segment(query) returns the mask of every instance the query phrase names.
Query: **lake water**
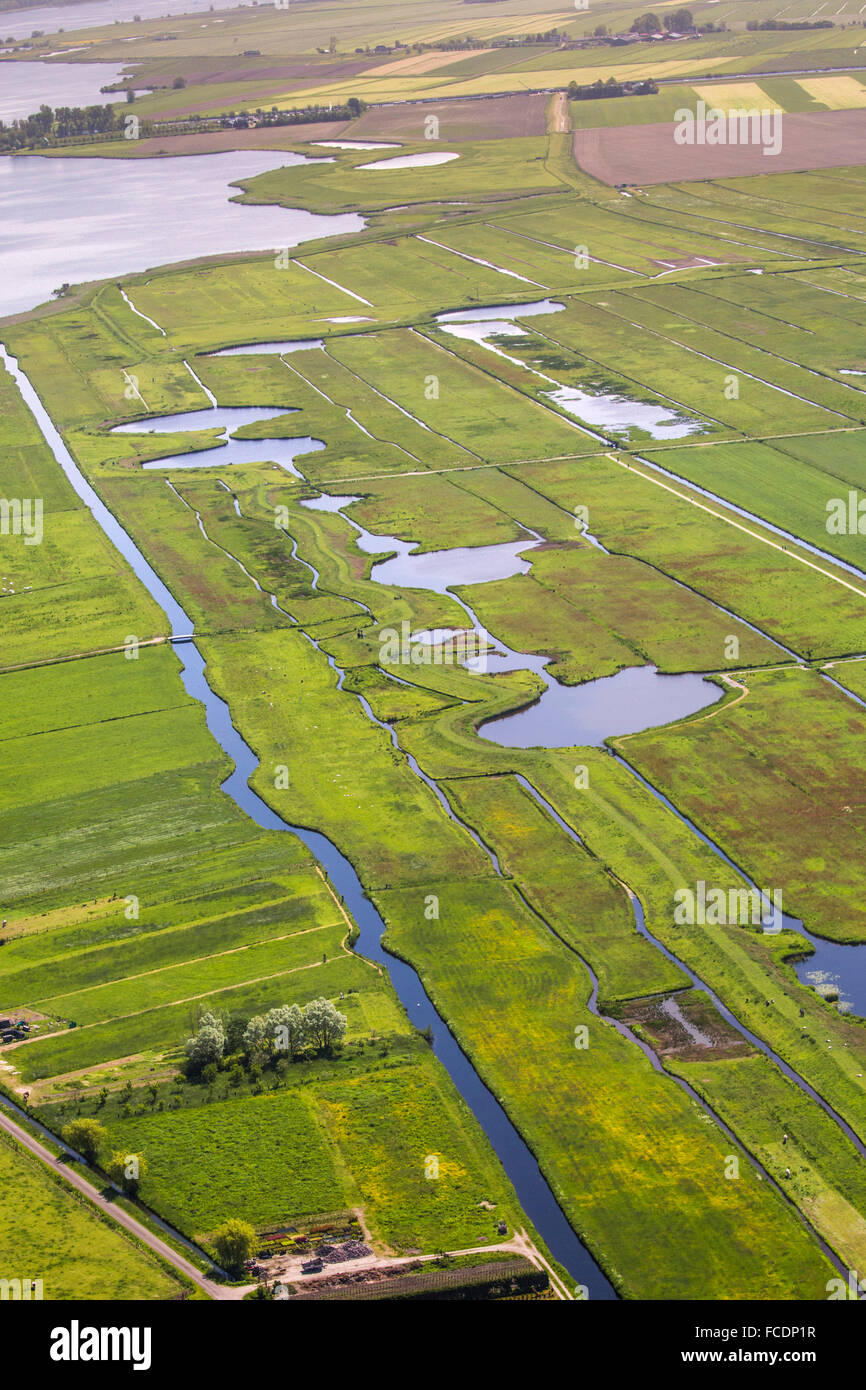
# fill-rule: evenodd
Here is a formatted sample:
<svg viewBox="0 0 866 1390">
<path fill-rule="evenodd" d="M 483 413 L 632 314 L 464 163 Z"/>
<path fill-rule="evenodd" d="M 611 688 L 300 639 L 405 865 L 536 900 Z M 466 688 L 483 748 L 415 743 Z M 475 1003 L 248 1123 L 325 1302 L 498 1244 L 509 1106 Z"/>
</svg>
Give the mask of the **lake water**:
<svg viewBox="0 0 866 1390">
<path fill-rule="evenodd" d="M 305 240 L 362 230 L 365 220 L 357 214 L 326 216 L 269 205 L 240 204 L 229 200 L 239 192 L 231 184 L 267 171 L 308 162 L 304 156 L 274 151 L 250 151 L 163 159 L 57 159 L 31 155 L 0 159 L 0 261 L 5 269 L 0 285 L 0 317 L 34 307 L 65 281 L 73 284 L 156 267 L 201 256 L 292 247 Z"/>
<path fill-rule="evenodd" d="M 102 105 L 125 100 L 125 92 L 101 94 L 100 87 L 116 82 L 124 71 L 116 65 L 99 63 L 23 62 L 4 61 L 0 66 L 0 120 L 6 123 L 36 113 L 43 103 L 52 107 Z M 4 21 L 0 14 L 0 32 Z"/>
<path fill-rule="evenodd" d="M 219 0 L 100 0 L 89 0 L 85 3 L 53 7 L 42 7 L 0 14 L 0 37 L 29 38 L 35 30 L 42 30 L 47 34 L 112 24 L 118 21 L 131 21 L 138 14 L 143 20 L 165 16 L 205 12 L 208 21 L 213 22 L 214 17 L 207 13 L 212 9 L 230 8 L 219 4 Z"/>
<path fill-rule="evenodd" d="M 563 311 L 566 306 L 548 298 L 521 304 L 504 304 L 447 312 L 437 316 L 437 323 L 486 323 L 488 335 L 498 330 L 490 325 L 499 321 L 508 321 Z"/>
<path fill-rule="evenodd" d="M 702 430 L 701 422 L 682 418 L 672 409 L 607 392 L 590 392 L 571 386 L 561 386 L 546 395 L 570 414 L 598 428 L 628 437 L 633 428 L 641 429 L 655 439 L 678 439 Z"/>
<path fill-rule="evenodd" d="M 478 730 L 479 736 L 501 746 L 526 748 L 537 747 L 601 746 L 606 738 L 638 732 L 680 719 L 718 701 L 722 696 L 719 687 L 694 674 L 660 675 L 653 665 L 627 668 L 612 676 L 573 686 L 562 685 L 546 673 L 549 684 L 538 702 L 524 710 L 487 722 Z M 487 659 L 487 671 L 519 668 L 527 661 L 506 657 L 500 666 L 495 656 Z"/>
<path fill-rule="evenodd" d="M 356 538 L 359 548 L 370 553 L 380 553 L 394 549 L 398 552 L 395 556 L 375 566 L 372 576 L 376 581 L 387 585 L 431 590 L 443 594 L 453 586 L 482 583 L 528 572 L 531 564 L 520 555 L 537 543 L 531 539 L 492 545 L 412 554 L 417 544 L 403 542 L 393 537 L 381 537 L 366 533 Z"/>
</svg>

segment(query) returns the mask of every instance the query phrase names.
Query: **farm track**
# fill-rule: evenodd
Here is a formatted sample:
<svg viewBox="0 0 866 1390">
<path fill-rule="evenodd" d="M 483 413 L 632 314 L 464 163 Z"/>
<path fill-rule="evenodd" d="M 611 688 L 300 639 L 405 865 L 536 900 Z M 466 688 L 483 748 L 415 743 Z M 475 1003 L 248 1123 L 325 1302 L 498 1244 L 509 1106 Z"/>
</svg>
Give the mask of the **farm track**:
<svg viewBox="0 0 866 1390">
<path fill-rule="evenodd" d="M 172 1266 L 189 1280 L 210 1299 L 218 1301 L 240 1301 L 254 1286 L 230 1286 L 203 1275 L 199 1269 L 132 1215 L 106 1198 L 67 1163 L 57 1158 L 41 1143 L 7 1114 L 0 1112 L 0 1127 L 56 1176 L 73 1188 L 106 1218 L 122 1227 L 137 1241 L 146 1246 L 162 1260 Z"/>
</svg>

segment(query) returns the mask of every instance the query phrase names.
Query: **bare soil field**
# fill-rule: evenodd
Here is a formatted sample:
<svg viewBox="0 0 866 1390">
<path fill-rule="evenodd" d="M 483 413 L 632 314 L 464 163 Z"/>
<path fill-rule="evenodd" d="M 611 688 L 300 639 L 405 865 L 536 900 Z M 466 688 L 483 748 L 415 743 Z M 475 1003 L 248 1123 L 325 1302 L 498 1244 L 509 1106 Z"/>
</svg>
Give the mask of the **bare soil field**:
<svg viewBox="0 0 866 1390">
<path fill-rule="evenodd" d="M 439 121 L 439 139 L 447 141 L 500 139 L 510 137 L 539 136 L 546 134 L 546 106 L 548 98 L 543 94 L 526 93 L 497 98 L 408 103 L 376 107 L 364 113 L 351 127 L 351 138 L 375 137 L 415 140 L 423 139 L 426 117 L 436 115 Z"/>
<path fill-rule="evenodd" d="M 722 1016 L 708 997 L 700 991 L 685 990 L 672 994 L 633 999 L 613 1012 L 631 1027 L 637 1027 L 659 1057 L 676 1056 L 684 1060 L 700 1060 L 705 1061 L 750 1054 L 754 1049 Z"/>
<path fill-rule="evenodd" d="M 782 146 L 777 155 L 765 155 L 760 145 L 677 145 L 674 139 L 675 123 L 588 129 L 576 132 L 573 145 L 576 162 L 583 170 L 608 185 L 625 184 L 644 185 L 762 174 L 786 173 L 852 165 L 863 162 L 866 149 L 866 110 L 785 114 L 782 118 Z"/>
</svg>

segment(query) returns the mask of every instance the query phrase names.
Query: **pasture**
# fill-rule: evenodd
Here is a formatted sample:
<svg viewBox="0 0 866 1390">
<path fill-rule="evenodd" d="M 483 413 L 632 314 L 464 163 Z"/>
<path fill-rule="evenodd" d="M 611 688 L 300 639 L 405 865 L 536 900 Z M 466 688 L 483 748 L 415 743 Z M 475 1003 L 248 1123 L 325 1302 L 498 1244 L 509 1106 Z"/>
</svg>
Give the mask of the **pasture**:
<svg viewBox="0 0 866 1390">
<path fill-rule="evenodd" d="M 318 53 L 317 5 L 195 22 L 178 17 L 170 44 L 143 22 L 126 51 L 165 89 L 135 102 L 143 114 L 267 100 L 285 106 L 316 68 L 305 94 L 429 94 L 441 113 L 440 143 L 460 157 L 434 169 L 369 171 L 363 150 L 273 172 L 244 184 L 243 202 L 364 212 L 364 231 L 274 257 L 244 254 L 125 278 L 136 315 L 111 283 L 9 329 L 6 336 L 82 468 L 193 620 L 210 681 L 259 760 L 251 785 L 285 821 L 322 831 L 347 855 L 386 923 L 386 945 L 415 967 L 457 1040 L 529 1145 L 569 1220 L 626 1298 L 823 1298 L 831 1270 L 814 1231 L 846 1261 L 862 1258 L 863 1186 L 843 1132 L 765 1056 L 665 1058 L 660 1070 L 611 1018 L 625 1001 L 659 997 L 690 983 L 639 923 L 859 1130 L 863 1124 L 863 1025 L 800 985 L 788 959 L 804 942 L 735 926 L 681 927 L 672 918 L 675 891 L 700 880 L 736 887 L 740 879 L 634 776 L 635 767 L 816 932 L 862 941 L 860 709 L 814 668 L 865 694 L 855 656 L 866 650 L 866 584 L 801 541 L 857 564 L 857 537 L 826 533 L 826 498 L 861 484 L 863 283 L 856 229 L 866 203 L 853 149 L 826 134 L 857 131 L 856 91 L 826 73 L 819 93 L 778 72 L 799 53 L 828 68 L 855 30 L 759 33 L 739 27 L 689 43 L 584 50 L 493 39 L 549 24 L 582 38 L 589 18 L 504 3 L 471 21 L 481 47 L 468 52 L 346 53 L 397 36 L 458 34 L 468 21 L 441 0 L 377 13 L 347 6 L 336 54 Z M 0 679 L 5 943 L 0 950 L 1 1011 L 37 1014 L 39 1035 L 3 1050 L 10 1085 L 33 1088 L 45 1120 L 100 1116 L 112 1143 L 147 1155 L 143 1200 L 185 1232 L 205 1239 L 229 1215 L 263 1227 L 357 1206 L 378 1248 L 401 1251 L 483 1244 L 527 1221 L 482 1132 L 380 972 L 351 951 L 352 920 L 298 838 L 259 829 L 220 788 L 231 769 L 165 644 L 108 652 L 132 634 L 161 636 L 166 622 L 77 502 L 5 380 L 2 479 L 20 478 L 64 520 L 39 546 L 12 551 L 0 613 L 11 666 L 49 657 Z M 693 718 L 595 748 L 506 748 L 477 738 L 480 723 L 530 704 L 542 682 L 528 670 L 478 674 L 460 666 L 384 660 L 383 628 L 466 627 L 468 601 L 495 641 L 546 657 L 565 688 L 636 666 L 729 676 L 725 700 Z M 616 190 L 579 172 L 541 93 L 460 103 L 457 95 L 628 73 L 632 64 L 665 80 L 658 96 L 571 104 L 578 146 L 659 153 L 655 114 L 701 96 L 724 103 L 764 95 L 785 109 L 787 158 L 814 170 L 763 159 L 757 175 L 735 162 L 715 182 L 692 182 L 690 165 L 641 158 L 641 192 Z M 179 1080 L 184 1044 L 206 1009 L 233 1019 L 324 996 L 347 1014 L 344 1046 L 283 1068 L 229 1065 L 202 1082 Z M 373 570 L 399 538 L 429 552 L 527 539 L 529 572 L 444 592 L 376 582 Z M 153 416 L 203 409 L 206 397 L 184 360 L 223 408 L 261 406 L 270 414 L 241 433 L 262 445 L 259 461 L 230 466 L 214 432 L 147 433 Z M 444 333 L 436 315 L 547 298 L 560 305 L 480 344 Z M 745 1160 L 738 1184 L 723 1181 L 731 1141 L 712 1112 L 778 1177 L 780 1126 L 792 1133 L 792 1205 Z M 422 106 L 370 109 L 342 135 L 393 138 L 423 153 Z M 595 417 L 611 398 L 624 411 L 666 411 L 679 433 Z M 326 446 L 279 469 L 272 441 L 310 435 Z M 294 340 L 302 350 L 214 357 L 225 346 Z M 84 38 L 106 56 L 128 35 L 113 26 Z M 204 447 L 201 467 L 141 466 Z M 343 498 L 345 514 L 301 505 L 321 491 Z M 292 42 L 305 45 L 299 71 L 274 77 Z M 516 779 L 519 773 L 575 831 L 578 844 Z M 572 415 L 553 397 L 557 389 L 584 393 Z M 359 545 L 352 519 L 383 539 Z M 330 133 L 297 126 L 296 143 Z"/>
</svg>

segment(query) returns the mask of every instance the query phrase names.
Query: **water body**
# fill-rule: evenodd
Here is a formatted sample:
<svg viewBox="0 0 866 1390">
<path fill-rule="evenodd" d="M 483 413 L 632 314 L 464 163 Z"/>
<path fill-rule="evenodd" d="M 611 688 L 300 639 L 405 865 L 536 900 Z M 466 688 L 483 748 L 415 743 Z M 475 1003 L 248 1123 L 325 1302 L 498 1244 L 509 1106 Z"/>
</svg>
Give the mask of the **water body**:
<svg viewBox="0 0 866 1390">
<path fill-rule="evenodd" d="M 215 18 L 208 13 L 211 9 L 232 8 L 237 6 L 220 5 L 218 0 L 100 0 L 88 0 L 84 3 L 60 6 L 41 7 L 0 14 L 0 34 L 4 38 L 29 38 L 36 29 L 48 34 L 113 24 L 122 21 L 131 21 L 137 15 L 144 19 L 204 12 L 211 23 Z"/>
<path fill-rule="evenodd" d="M 550 314 L 564 310 L 565 305 L 549 299 L 545 299 L 522 304 L 505 304 L 447 312 L 437 316 L 437 322 L 444 323 L 456 322 L 465 323 L 479 322 L 488 324 L 487 333 L 491 334 L 497 331 L 489 326 L 491 321 L 496 322 L 500 320 L 509 321 L 533 316 Z"/>
<path fill-rule="evenodd" d="M 308 436 L 283 438 L 239 439 L 234 437 L 236 431 L 249 424 L 265 420 L 279 420 L 295 411 L 280 411 L 274 407 L 254 407 L 240 408 L 220 407 L 214 403 L 210 408 L 127 423 L 114 427 L 109 433 L 142 436 L 217 429 L 226 441 L 215 447 L 166 456 L 141 464 L 145 470 L 185 469 L 250 464 L 266 461 L 274 462 L 298 478 L 303 478 L 294 462 L 296 457 L 325 448 L 324 442 Z"/>
<path fill-rule="evenodd" d="M 573 686 L 562 685 L 542 669 L 548 658 L 526 658 L 512 653 L 500 666 L 495 656 L 488 659 L 488 671 L 521 669 L 519 663 L 541 663 L 541 669 L 529 666 L 550 683 L 537 703 L 524 710 L 489 721 L 477 730 L 481 737 L 505 747 L 539 747 L 602 746 L 608 737 L 639 732 L 681 719 L 719 701 L 720 689 L 697 674 L 660 675 L 652 664 L 627 668 L 614 675 Z"/>
<path fill-rule="evenodd" d="M 30 155 L 0 159 L 0 258 L 5 270 L 0 285 L 0 317 L 36 306 L 64 282 L 75 284 L 215 254 L 287 248 L 313 238 L 359 231 L 366 223 L 357 213 L 326 216 L 269 205 L 246 205 L 229 201 L 238 191 L 231 184 L 271 170 L 311 162 L 304 156 L 275 151 L 248 151 L 164 159 L 56 159 Z"/>
<path fill-rule="evenodd" d="M 544 747 L 601 746 L 606 738 L 673 722 L 720 700 L 719 688 L 695 674 L 662 675 L 651 665 L 628 668 L 615 675 L 574 686 L 562 684 L 546 670 L 550 657 L 514 651 L 484 628 L 471 606 L 452 591 L 457 587 L 483 583 L 529 572 L 532 563 L 522 557 L 542 540 L 537 533 L 528 533 L 527 539 L 488 546 L 416 553 L 417 543 L 371 533 L 344 512 L 358 497 L 324 495 L 301 503 L 307 508 L 340 514 L 354 528 L 357 547 L 365 554 L 395 553 L 372 567 L 371 580 L 396 587 L 417 588 L 449 595 L 467 612 L 477 645 L 487 650 L 462 662 L 470 671 L 493 674 L 517 670 L 531 670 L 545 686 L 540 698 L 528 708 L 485 722 L 477 731 L 480 737 L 506 747 Z"/>
<path fill-rule="evenodd" d="M 314 349 L 324 348 L 324 339 L 303 339 L 258 343 L 247 346 L 242 345 L 227 348 L 204 355 L 218 357 L 240 355 L 273 354 L 281 354 Z"/>
<path fill-rule="evenodd" d="M 556 312 L 565 308 L 562 304 L 546 299 L 523 305 L 502 305 L 478 310 L 456 311 L 438 315 L 436 319 L 444 331 L 455 337 L 472 341 L 530 372 L 553 388 L 542 393 L 575 418 L 608 434 L 629 437 L 632 429 L 640 429 L 654 439 L 681 438 L 701 431 L 704 425 L 699 421 L 686 418 L 675 410 L 661 404 L 639 401 L 616 392 L 590 391 L 560 383 L 553 377 L 530 366 L 520 356 L 507 353 L 492 340 L 498 337 L 521 338 L 526 332 L 516 323 L 517 319 Z"/>
<path fill-rule="evenodd" d="M 361 169 L 382 171 L 426 167 L 441 165 L 459 158 L 459 154 L 455 152 L 429 152 L 386 159 L 356 166 Z"/>
<path fill-rule="evenodd" d="M 828 986 L 838 993 L 838 1006 L 843 1013 L 851 1012 L 866 1017 L 866 944 L 846 944 L 829 941 L 806 930 L 800 922 L 795 928 L 810 941 L 814 950 L 807 960 L 795 962 L 794 967 L 800 982 L 822 994 Z"/>
<path fill-rule="evenodd" d="M 632 429 L 636 428 L 644 431 L 654 439 L 676 439 L 700 432 L 702 428 L 701 422 L 682 419 L 676 412 L 660 405 L 632 400 L 619 394 L 602 392 L 593 393 L 569 386 L 563 386 L 545 394 L 570 414 L 590 424 L 614 434 L 621 434 L 628 438 Z"/>
<path fill-rule="evenodd" d="M 713 1040 L 703 1032 L 683 1014 L 678 1001 L 674 996 L 670 996 L 661 1004 L 661 1011 L 680 1025 L 692 1043 L 701 1047 L 711 1047 Z"/>
<path fill-rule="evenodd" d="M 374 536 L 367 532 L 357 538 L 358 547 L 368 553 L 382 553 L 393 549 L 399 553 L 374 566 L 371 577 L 380 583 L 400 587 L 427 589 L 444 595 L 454 586 L 478 584 L 529 572 L 530 563 L 522 558 L 522 553 L 539 542 L 532 539 L 478 547 L 456 548 L 445 551 L 432 551 L 415 554 L 417 543 L 406 543 L 394 537 Z"/>
<path fill-rule="evenodd" d="M 0 64 L 0 120 L 6 123 L 36 113 L 43 103 L 52 107 L 102 105 L 125 100 L 125 92 L 101 93 L 100 87 L 116 82 L 122 75 L 123 69 L 111 64 L 24 62 L 7 61 Z M 4 18 L 0 14 L 0 32 Z"/>
<path fill-rule="evenodd" d="M 310 142 L 318 147 L 351 150 L 374 150 L 400 148 L 400 143 L 344 140 L 327 140 Z"/>
<path fill-rule="evenodd" d="M 380 944 L 385 922 L 365 894 L 352 864 L 325 835 L 293 825 L 281 819 L 247 784 L 259 760 L 232 724 L 229 707 L 209 688 L 203 658 L 194 642 L 186 642 L 176 648 L 182 663 L 182 679 L 187 692 L 203 704 L 208 728 L 236 766 L 221 788 L 261 827 L 293 834 L 311 850 L 351 913 L 361 932 L 355 950 L 385 967 L 411 1021 L 420 1029 L 432 1029 L 433 1049 L 488 1136 L 526 1212 L 556 1258 L 588 1290 L 591 1299 L 615 1299 L 614 1289 L 569 1225 L 532 1154 L 492 1093 L 488 1090 L 429 999 L 417 973 L 410 966 L 387 953 Z M 47 442 L 73 488 L 167 616 L 173 635 L 194 633 L 193 622 L 80 472 L 28 379 L 1 345 L 0 359 L 14 377 Z"/>
</svg>

